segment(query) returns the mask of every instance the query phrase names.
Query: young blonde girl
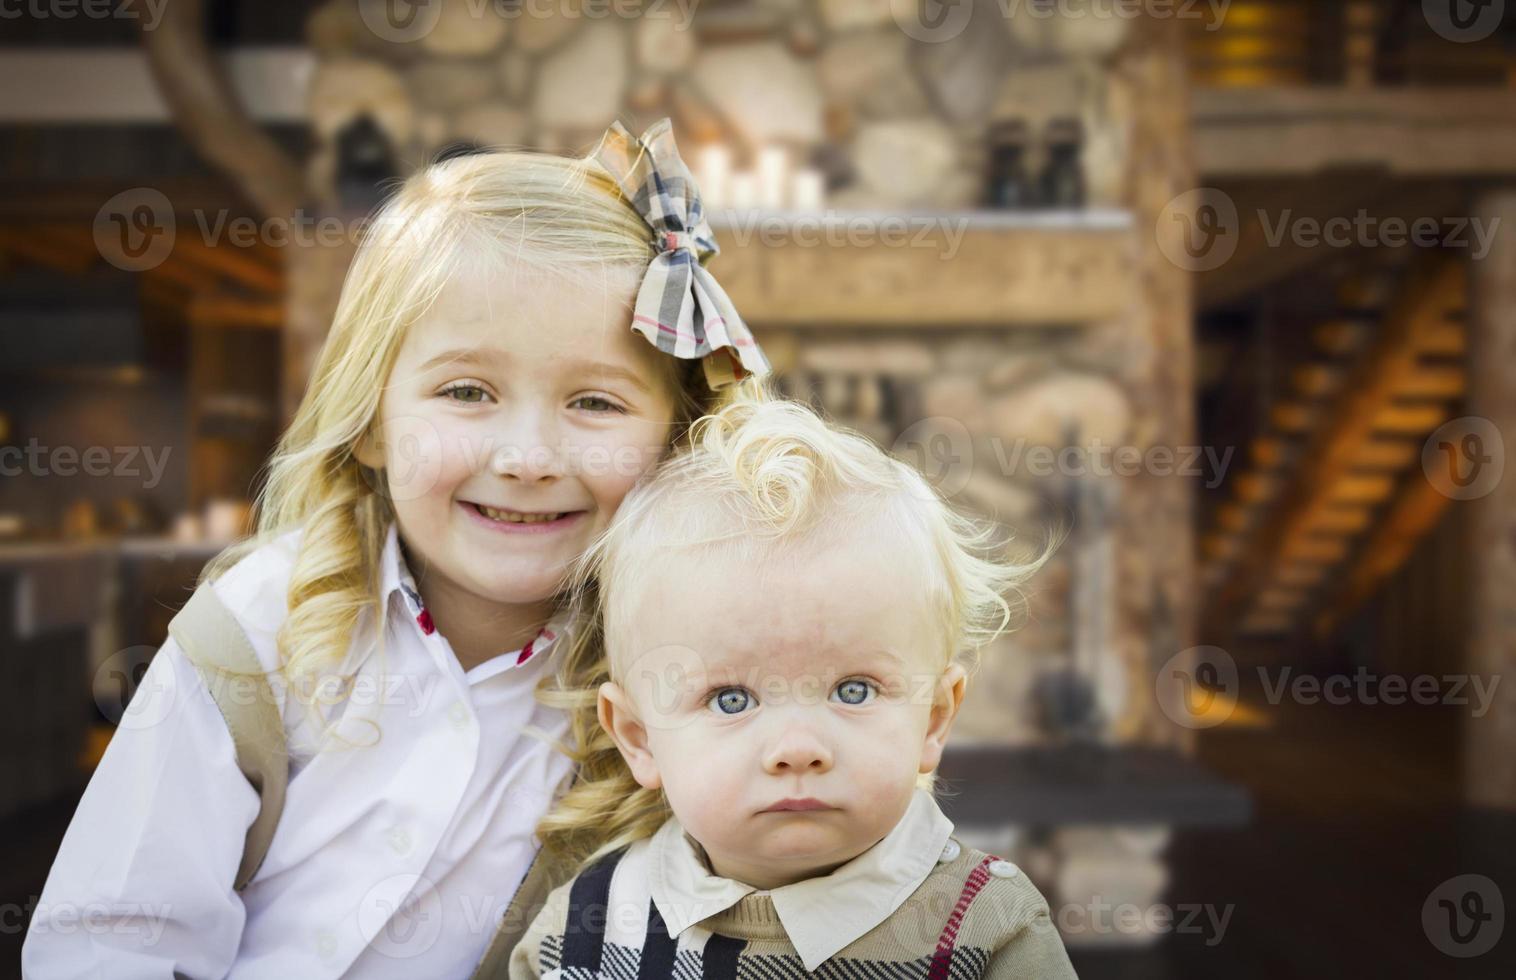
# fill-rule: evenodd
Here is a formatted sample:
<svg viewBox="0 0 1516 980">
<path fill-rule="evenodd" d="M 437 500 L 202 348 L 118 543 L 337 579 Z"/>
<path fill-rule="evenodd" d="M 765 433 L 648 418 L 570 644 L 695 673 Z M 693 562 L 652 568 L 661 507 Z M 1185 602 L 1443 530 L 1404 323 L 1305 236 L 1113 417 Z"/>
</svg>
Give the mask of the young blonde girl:
<svg viewBox="0 0 1516 980">
<path fill-rule="evenodd" d="M 79 806 L 34 914 L 22 961 L 27 976 L 200 977 L 467 976 L 536 853 L 534 827 L 572 768 L 549 741 L 573 738 L 566 714 L 533 698 L 573 633 L 562 576 L 608 522 L 628 490 L 701 415 L 766 373 L 767 363 L 703 263 L 716 249 L 665 119 L 636 140 L 615 124 L 593 156 L 582 160 L 518 152 L 464 156 L 429 167 L 406 181 L 365 232 L 311 383 L 275 455 L 259 505 L 258 535 L 209 566 L 203 583 L 236 622 L 268 676 L 290 755 L 287 792 L 262 864 L 243 869 L 244 839 L 266 802 L 237 768 L 243 755 L 205 682 L 174 638 L 159 651 Z"/>
</svg>

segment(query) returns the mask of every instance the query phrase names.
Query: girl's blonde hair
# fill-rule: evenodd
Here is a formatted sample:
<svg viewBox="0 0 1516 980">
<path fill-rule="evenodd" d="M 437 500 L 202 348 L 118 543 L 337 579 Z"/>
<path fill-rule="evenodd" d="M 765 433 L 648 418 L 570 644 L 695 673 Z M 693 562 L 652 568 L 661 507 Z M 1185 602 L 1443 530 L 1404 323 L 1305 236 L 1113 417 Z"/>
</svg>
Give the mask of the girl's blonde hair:
<svg viewBox="0 0 1516 980">
<path fill-rule="evenodd" d="M 257 535 L 217 556 L 201 577 L 213 580 L 258 546 L 296 528 L 304 529 L 288 590 L 288 614 L 278 634 L 282 671 L 289 680 L 308 681 L 341 662 L 365 611 L 382 624 L 377 572 L 393 511 L 385 495 L 385 476 L 358 463 L 354 449 L 375 424 L 383 392 L 407 330 L 428 308 L 464 263 L 494 263 L 503 273 L 525 269 L 574 285 L 634 285 L 656 252 L 651 229 L 598 161 L 524 152 L 494 152 L 461 156 L 429 166 L 407 179 L 367 226 L 345 280 L 332 326 L 294 419 L 277 446 L 257 507 Z M 671 443 L 719 399 L 706 385 L 700 362 L 659 358 L 670 388 L 678 394 Z"/>
<path fill-rule="evenodd" d="M 1021 562 L 1008 557 L 998 527 L 957 514 L 913 467 L 887 454 L 868 438 L 822 420 L 810 408 L 756 387 L 693 424 L 687 443 L 628 494 L 608 528 L 577 563 L 572 579 L 584 624 L 581 645 L 573 645 L 544 699 L 571 711 L 577 744 L 578 781 L 538 826 L 539 838 L 561 858 L 577 864 L 654 833 L 670 813 L 662 792 L 638 786 L 595 713 L 599 685 L 617 676 L 625 626 L 648 587 L 649 568 L 671 566 L 653 559 L 675 554 L 678 561 L 712 548 L 751 567 L 755 581 L 784 567 L 786 554 L 849 544 L 862 533 L 891 535 L 927 578 L 926 597 L 939 630 L 941 666 L 962 655 L 971 662 L 979 649 L 1011 627 L 1020 586 L 1049 556 L 1050 548 Z"/>
</svg>

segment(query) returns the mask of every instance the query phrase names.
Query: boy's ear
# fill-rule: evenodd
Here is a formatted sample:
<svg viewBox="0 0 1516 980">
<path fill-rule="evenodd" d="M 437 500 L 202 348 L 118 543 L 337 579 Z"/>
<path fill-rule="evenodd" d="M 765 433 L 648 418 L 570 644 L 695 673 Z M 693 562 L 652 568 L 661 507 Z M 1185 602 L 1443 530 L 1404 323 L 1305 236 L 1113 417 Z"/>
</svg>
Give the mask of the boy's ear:
<svg viewBox="0 0 1516 980">
<path fill-rule="evenodd" d="M 649 749 L 646 728 L 638 718 L 631 698 L 620 686 L 612 682 L 606 682 L 599 687 L 597 711 L 600 723 L 615 743 L 637 782 L 644 788 L 655 789 L 661 787 L 661 778 L 653 756 Z"/>
<path fill-rule="evenodd" d="M 952 663 L 943 673 L 937 683 L 927 731 L 923 746 L 919 772 L 924 773 L 932 772 L 940 763 L 953 722 L 962 704 L 966 689 L 967 673 L 959 663 Z"/>
</svg>

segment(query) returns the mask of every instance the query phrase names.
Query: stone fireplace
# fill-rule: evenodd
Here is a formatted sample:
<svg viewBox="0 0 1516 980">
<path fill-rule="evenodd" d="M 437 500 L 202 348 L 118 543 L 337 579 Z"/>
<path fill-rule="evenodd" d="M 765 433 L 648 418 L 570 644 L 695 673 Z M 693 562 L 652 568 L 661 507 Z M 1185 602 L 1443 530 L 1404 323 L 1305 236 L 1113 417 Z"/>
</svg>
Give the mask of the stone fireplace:
<svg viewBox="0 0 1516 980">
<path fill-rule="evenodd" d="M 360 123 L 381 136 L 401 173 L 459 147 L 522 147 L 583 155 L 614 118 L 636 133 L 666 115 L 698 179 L 713 149 L 734 182 L 708 203 L 722 253 L 711 266 L 774 362 L 780 387 L 919 464 L 954 504 L 1001 523 L 1030 554 L 1059 526 L 1070 533 L 1030 586 L 1021 628 L 985 651 L 954 740 L 966 746 L 1184 746 L 1189 733 L 1165 719 L 1153 694 L 1156 669 L 1190 643 L 1190 492 L 1183 479 L 1146 464 L 1113 473 L 1091 463 L 1116 450 L 1145 461 L 1191 438 L 1189 288 L 1183 274 L 1159 258 L 1152 233 L 1163 207 L 1187 186 L 1182 107 L 1163 101 L 1178 72 L 1172 48 L 1151 39 L 1151 25 L 1121 17 L 1050 17 L 1032 2 L 1010 17 L 988 1 L 943 7 L 958 25 L 928 23 L 904 0 L 711 0 L 695 5 L 552 0 L 433 2 L 405 24 L 389 20 L 383 0 L 331 0 L 312 14 L 307 35 L 318 57 L 309 98 L 316 143 L 307 178 L 338 209 L 344 141 Z M 1067 901 L 1099 888 L 1150 903 L 1162 889 L 1163 824 L 1107 834 L 1098 828 L 982 843 L 1014 854 Z M 291 258 L 291 377 L 302 377 L 346 262 L 341 255 Z M 1055 133 L 1078 133 L 1076 156 L 1054 150 Z M 765 168 L 783 174 L 764 194 Z M 1078 172 L 1046 176 L 1072 159 Z"/>
</svg>

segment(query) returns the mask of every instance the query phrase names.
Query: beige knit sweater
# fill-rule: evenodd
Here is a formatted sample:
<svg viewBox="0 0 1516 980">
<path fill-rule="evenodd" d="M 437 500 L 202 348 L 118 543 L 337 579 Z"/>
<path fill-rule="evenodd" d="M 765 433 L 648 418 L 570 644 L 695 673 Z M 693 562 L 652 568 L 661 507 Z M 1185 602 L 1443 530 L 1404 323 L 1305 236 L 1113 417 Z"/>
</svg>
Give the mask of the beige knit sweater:
<svg viewBox="0 0 1516 980">
<path fill-rule="evenodd" d="M 888 918 L 808 973 L 789 940 L 767 892 L 754 892 L 674 938 L 669 936 L 646 888 L 624 880 L 615 880 L 616 903 L 608 901 L 619 853 L 554 890 L 509 959 L 510 980 L 543 977 L 582 980 L 598 977 L 626 980 L 654 977 L 766 980 L 789 977 L 884 978 L 1061 980 L 1076 977 L 1040 892 L 1014 866 L 974 849 L 959 847 L 957 856 L 939 863 L 909 897 Z"/>
</svg>

